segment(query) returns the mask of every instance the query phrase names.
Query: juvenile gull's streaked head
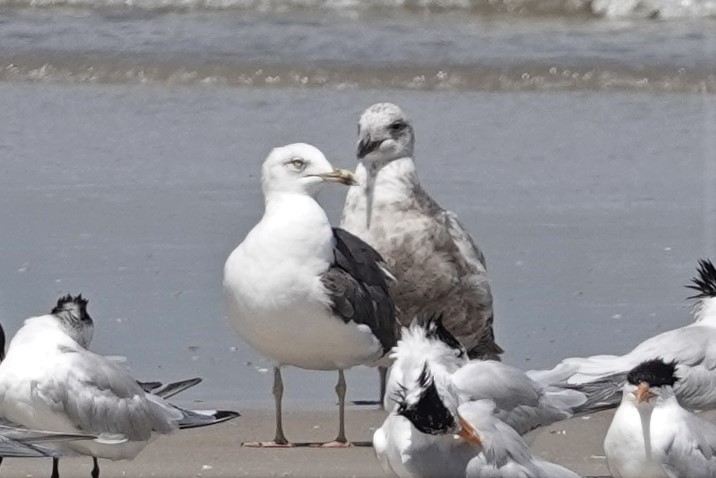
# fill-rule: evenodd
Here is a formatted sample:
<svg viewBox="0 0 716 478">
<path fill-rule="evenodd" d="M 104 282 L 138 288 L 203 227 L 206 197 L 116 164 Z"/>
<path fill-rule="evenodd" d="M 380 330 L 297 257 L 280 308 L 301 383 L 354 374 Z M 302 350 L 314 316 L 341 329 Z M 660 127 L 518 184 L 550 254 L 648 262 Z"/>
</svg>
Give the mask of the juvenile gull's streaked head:
<svg viewBox="0 0 716 478">
<path fill-rule="evenodd" d="M 262 170 L 262 182 L 264 194 L 268 196 L 275 192 L 286 192 L 303 193 L 314 197 L 319 191 L 322 184 L 327 181 L 350 185 L 356 183 L 351 172 L 334 168 L 319 149 L 311 145 L 303 143 L 296 143 L 281 147 L 274 148 L 264 162 Z"/>
<path fill-rule="evenodd" d="M 404 157 L 412 157 L 414 144 L 414 132 L 410 121 L 407 116 L 398 106 L 391 103 L 378 103 L 366 109 L 361 116 L 358 125 L 358 135 L 357 156 L 359 160 L 366 162 L 379 162 L 384 163 Z"/>
<path fill-rule="evenodd" d="M 74 297 L 69 294 L 59 298 L 56 305 L 51 312 L 64 328 L 69 336 L 84 348 L 88 347 L 92 339 L 94 326 L 93 321 L 86 309 L 88 300 L 83 298 L 81 294 Z"/>
</svg>

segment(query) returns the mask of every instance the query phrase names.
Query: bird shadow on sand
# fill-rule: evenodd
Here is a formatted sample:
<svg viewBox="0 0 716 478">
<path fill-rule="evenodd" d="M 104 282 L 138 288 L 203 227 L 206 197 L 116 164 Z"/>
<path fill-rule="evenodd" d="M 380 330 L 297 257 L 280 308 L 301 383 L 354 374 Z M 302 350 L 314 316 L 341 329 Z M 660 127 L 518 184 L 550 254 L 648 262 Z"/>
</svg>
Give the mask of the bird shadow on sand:
<svg viewBox="0 0 716 478">
<path fill-rule="evenodd" d="M 318 449 L 347 449 L 359 447 L 372 447 L 372 443 L 369 441 L 352 441 L 348 446 L 326 446 L 326 443 L 322 442 L 294 442 L 289 445 L 282 445 L 268 444 L 253 442 L 246 442 L 241 444 L 242 447 L 249 448 L 282 449 L 307 448 Z"/>
</svg>

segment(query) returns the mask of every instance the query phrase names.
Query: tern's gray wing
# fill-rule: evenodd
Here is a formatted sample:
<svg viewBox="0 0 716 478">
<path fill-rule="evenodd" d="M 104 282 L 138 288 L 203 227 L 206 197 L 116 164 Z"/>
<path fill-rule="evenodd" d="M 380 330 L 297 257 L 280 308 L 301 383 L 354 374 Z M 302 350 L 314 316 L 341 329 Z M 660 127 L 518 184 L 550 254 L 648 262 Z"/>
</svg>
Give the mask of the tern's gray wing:
<svg viewBox="0 0 716 478">
<path fill-rule="evenodd" d="M 583 404 L 586 399 L 582 393 L 571 390 L 547 390 L 532 380 L 521 370 L 496 361 L 471 361 L 453 374 L 452 378 L 459 392 L 461 403 L 486 399 L 495 401 L 495 415 L 522 435 L 540 426 L 544 426 L 570 417 L 575 409 Z"/>
<path fill-rule="evenodd" d="M 58 456 L 60 452 L 39 446 L 33 445 L 29 443 L 25 443 L 11 439 L 6 437 L 0 436 L 0 457 L 6 458 L 7 457 L 49 457 Z"/>
<path fill-rule="evenodd" d="M 383 346 L 385 354 L 397 343 L 397 323 L 395 317 L 395 306 L 389 294 L 388 282 L 389 278 L 385 271 L 383 260 L 379 253 L 359 238 L 340 228 L 334 228 L 335 245 L 334 250 L 334 262 L 321 278 L 330 298 L 332 311 L 345 322 L 353 321 L 359 324 L 367 325 Z"/>
<path fill-rule="evenodd" d="M 578 476 L 569 470 L 545 461 L 533 456 L 528 446 L 519 434 L 511 427 L 499 419 L 496 413 L 495 404 L 490 400 L 480 400 L 460 405 L 459 412 L 462 418 L 466 420 L 476 429 L 483 439 L 483 451 L 469 462 L 466 472 L 466 478 L 578 478 Z"/>
<path fill-rule="evenodd" d="M 96 438 L 96 436 L 84 434 L 72 434 L 40 430 L 30 429 L 23 427 L 7 425 L 8 421 L 2 420 L 4 424 L 0 426 L 0 457 L 35 457 L 58 456 L 61 454 L 58 450 L 55 450 L 41 446 L 40 444 L 50 442 L 55 443 L 59 442 L 92 439 Z"/>
<path fill-rule="evenodd" d="M 532 371 L 527 374 L 541 384 L 569 384 L 587 394 L 595 405 L 602 404 L 618 405 L 626 373 L 639 364 L 655 358 L 677 362 L 677 381 L 674 390 L 681 404 L 689 409 L 708 409 L 716 407 L 716 347 L 712 347 L 716 340 L 716 328 L 696 324 L 665 332 L 644 341 L 627 354 L 620 356 L 603 355 L 584 358 L 572 358 L 566 359 L 549 371 Z"/>
<path fill-rule="evenodd" d="M 153 432 L 168 433 L 176 429 L 176 420 L 181 419 L 181 414 L 158 397 L 145 393 L 126 369 L 100 356 L 80 347 L 62 347 L 60 357 L 53 370 L 54 379 L 38 385 L 36 393 L 39 399 L 44 400 L 55 413 L 62 414 L 82 432 L 100 435 L 119 435 L 133 441 L 147 441 Z"/>
<path fill-rule="evenodd" d="M 669 477 L 716 477 L 716 426 L 697 416 L 684 410 L 683 420 L 672 420 L 678 427 L 674 433 L 673 440 L 665 452 L 666 458 L 665 467 L 671 473 Z"/>
</svg>

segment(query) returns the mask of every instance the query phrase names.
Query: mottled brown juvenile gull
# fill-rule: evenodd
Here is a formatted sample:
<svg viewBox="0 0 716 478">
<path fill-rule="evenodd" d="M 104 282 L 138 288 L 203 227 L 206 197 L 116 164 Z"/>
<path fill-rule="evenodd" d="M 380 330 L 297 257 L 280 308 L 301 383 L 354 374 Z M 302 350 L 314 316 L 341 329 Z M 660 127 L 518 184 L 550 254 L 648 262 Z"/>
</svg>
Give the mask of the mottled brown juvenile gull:
<svg viewBox="0 0 716 478">
<path fill-rule="evenodd" d="M 276 428 L 274 442 L 254 444 L 260 446 L 291 446 L 283 432 L 281 414 L 283 389 L 280 366 L 289 365 L 312 370 L 339 370 L 339 379 L 336 389 L 339 400 L 339 433 L 335 441 L 325 445 L 348 446 L 344 427 L 345 369 L 362 364 L 371 365 L 386 355 L 397 342 L 395 307 L 389 293 L 386 274 L 379 254 L 364 242 L 346 231 L 332 228 L 324 211 L 314 198 L 325 182 L 352 184 L 354 176 L 346 171 L 334 170 L 323 154 L 313 146 L 299 143 L 274 149 L 263 164 L 262 177 L 265 206 L 264 216 L 228 258 L 224 271 L 224 286 L 228 302 L 230 321 L 247 343 L 274 362 L 274 394 L 276 410 Z"/>
<path fill-rule="evenodd" d="M 398 106 L 388 103 L 379 103 L 368 108 L 360 118 L 357 156 L 359 161 L 356 174 L 359 185 L 350 189 L 346 199 L 341 226 L 373 246 L 383 257 L 397 280 L 391 285 L 391 294 L 396 304 L 399 320 L 405 327 L 417 316 L 426 317 L 441 313 L 445 318 L 445 326 L 466 348 L 471 358 L 499 359 L 502 350 L 495 342 L 493 331 L 493 303 L 483 255 L 455 214 L 442 208 L 423 188 L 419 180 L 413 159 L 414 131 L 410 121 Z M 381 376 L 381 395 L 385 386 L 385 373 Z"/>
</svg>

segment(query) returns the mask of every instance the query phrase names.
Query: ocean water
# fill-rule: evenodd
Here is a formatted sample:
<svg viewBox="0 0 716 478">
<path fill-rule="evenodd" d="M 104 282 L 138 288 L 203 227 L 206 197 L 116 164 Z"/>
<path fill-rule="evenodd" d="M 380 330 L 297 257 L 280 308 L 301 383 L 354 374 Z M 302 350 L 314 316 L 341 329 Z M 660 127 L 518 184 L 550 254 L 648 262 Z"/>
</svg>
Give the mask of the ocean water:
<svg viewBox="0 0 716 478">
<path fill-rule="evenodd" d="M 188 400 L 239 401 L 246 407 L 272 407 L 270 364 L 240 341 L 226 321 L 220 285 L 224 260 L 263 214 L 258 168 L 271 147 L 299 140 L 321 147 L 336 166 L 355 165 L 355 124 L 362 109 L 377 101 L 393 101 L 404 107 L 416 124 L 418 165 L 423 182 L 440 203 L 458 213 L 486 253 L 496 301 L 496 333 L 508 362 L 524 368 L 547 367 L 566 356 L 623 352 L 644 338 L 690 321 L 687 285 L 699 257 L 716 257 L 716 5 L 713 1 L 445 0 L 424 1 L 252 0 L 6 0 L 0 8 L 0 319 L 10 336 L 28 316 L 46 313 L 60 294 L 84 292 L 97 325 L 93 350 L 125 356 L 140 379 L 177 379 L 200 374 L 206 382 L 185 395 Z M 286 370 L 287 407 L 331 407 L 335 374 Z M 377 373 L 359 367 L 348 374 L 350 399 L 372 399 L 377 395 Z M 345 190 L 327 187 L 320 201 L 337 220 Z"/>
</svg>

